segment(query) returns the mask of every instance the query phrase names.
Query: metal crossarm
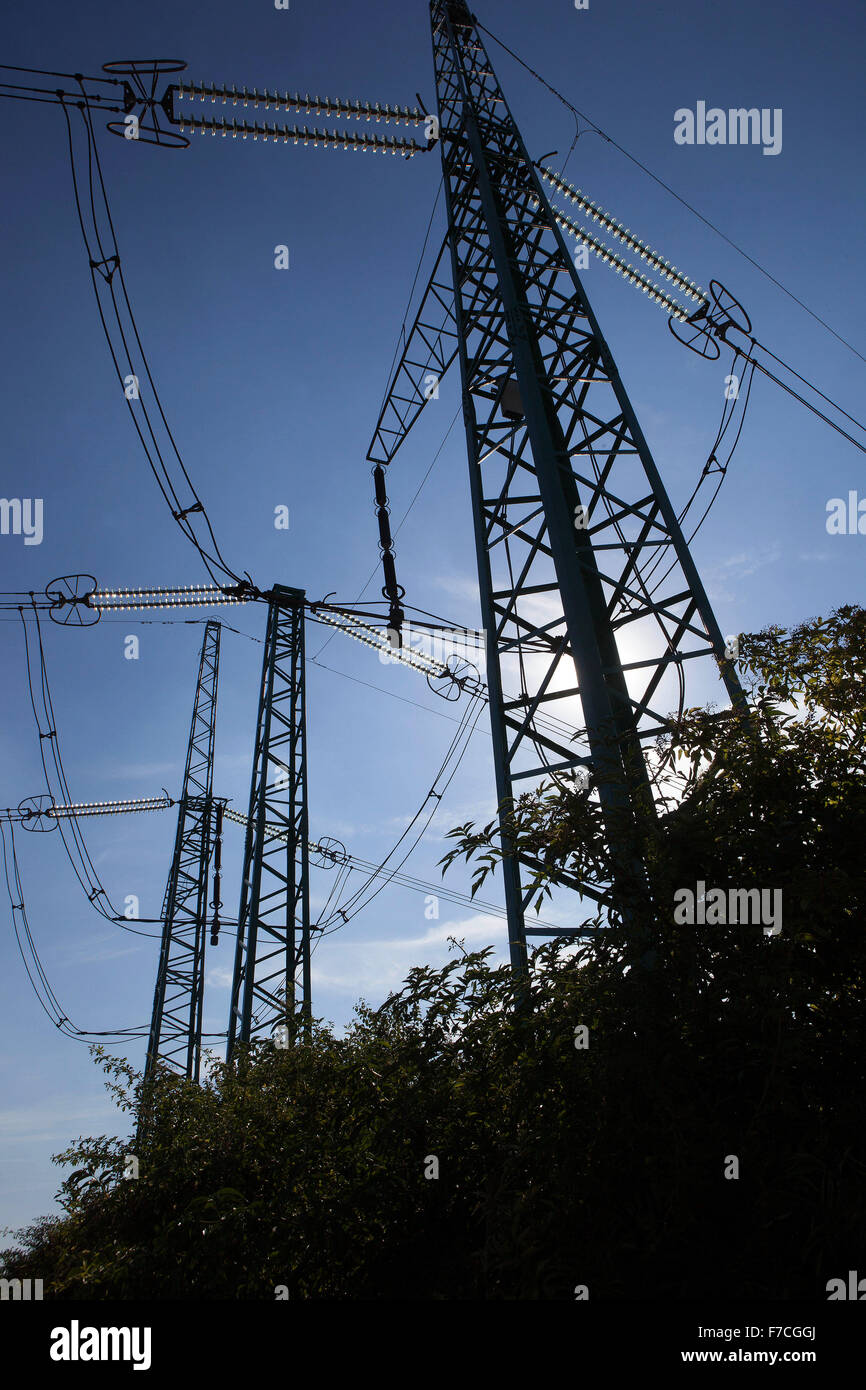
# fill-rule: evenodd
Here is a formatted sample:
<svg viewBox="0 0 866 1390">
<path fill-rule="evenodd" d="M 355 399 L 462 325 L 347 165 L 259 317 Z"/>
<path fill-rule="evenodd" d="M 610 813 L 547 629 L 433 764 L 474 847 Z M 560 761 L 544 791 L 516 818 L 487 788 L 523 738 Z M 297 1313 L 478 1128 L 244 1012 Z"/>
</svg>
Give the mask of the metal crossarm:
<svg viewBox="0 0 866 1390">
<path fill-rule="evenodd" d="M 431 384 L 438 386 L 458 353 L 458 338 L 454 307 L 454 290 L 451 274 L 450 242 L 446 235 L 422 299 L 414 322 L 389 386 L 367 457 L 370 462 L 386 465 L 393 459 L 421 412 L 432 397 Z"/>
</svg>

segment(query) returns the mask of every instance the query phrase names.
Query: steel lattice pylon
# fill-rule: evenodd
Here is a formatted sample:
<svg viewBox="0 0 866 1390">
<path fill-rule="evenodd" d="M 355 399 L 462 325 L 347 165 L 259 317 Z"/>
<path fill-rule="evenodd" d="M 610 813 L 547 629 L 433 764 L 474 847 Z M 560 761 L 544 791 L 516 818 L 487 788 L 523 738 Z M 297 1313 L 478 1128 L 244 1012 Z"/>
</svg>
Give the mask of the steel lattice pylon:
<svg viewBox="0 0 866 1390">
<path fill-rule="evenodd" d="M 146 1065 L 146 1076 L 151 1076 L 158 1065 L 164 1065 L 196 1081 L 200 1076 L 205 947 L 208 889 L 208 871 L 212 855 L 213 759 L 221 627 L 212 619 L 205 626 L 178 819 L 175 847 L 163 905 L 163 931 Z"/>
<path fill-rule="evenodd" d="M 282 1045 L 296 1037 L 299 1023 L 305 1028 L 310 1022 L 310 930 L 304 652 L 304 594 L 300 590 L 277 586 L 271 590 L 253 765 L 228 1036 L 229 1059 L 239 1043 L 247 1043 L 257 1036 L 276 1036 Z"/>
<path fill-rule="evenodd" d="M 454 296 L 442 333 L 435 337 L 427 321 L 435 299 L 445 305 L 439 262 L 383 409 L 369 458 L 388 464 L 424 405 L 424 372 L 444 369 L 451 357 L 451 324 L 456 328 L 487 659 L 497 796 L 503 808 L 544 777 L 586 764 L 593 774 L 619 882 L 633 885 L 643 874 L 631 830 L 637 810 L 654 804 L 645 746 L 670 727 L 670 714 L 685 704 L 685 671 L 707 665 L 733 703 L 742 700 L 736 673 L 665 488 L 533 164 L 510 112 L 469 9 L 462 0 L 432 0 L 431 18 Z M 526 903 L 517 857 L 505 853 L 504 875 L 512 963 L 521 973 L 526 967 Z M 550 716 L 570 707 L 580 709 L 578 742 L 551 732 Z M 611 902 L 611 885 L 599 883 L 582 889 L 599 903 Z"/>
</svg>

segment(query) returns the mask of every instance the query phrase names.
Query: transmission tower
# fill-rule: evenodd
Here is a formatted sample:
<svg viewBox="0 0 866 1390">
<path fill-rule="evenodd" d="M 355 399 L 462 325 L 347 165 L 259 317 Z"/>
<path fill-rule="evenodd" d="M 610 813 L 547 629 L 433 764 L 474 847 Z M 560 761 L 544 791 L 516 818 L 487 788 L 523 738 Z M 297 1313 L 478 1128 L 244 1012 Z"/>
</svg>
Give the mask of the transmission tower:
<svg viewBox="0 0 866 1390">
<path fill-rule="evenodd" d="M 612 864 L 611 881 L 560 880 L 596 903 L 626 916 L 628 901 L 648 888 L 640 825 L 655 808 L 657 791 L 653 747 L 687 705 L 687 677 L 700 684 L 700 703 L 708 696 L 703 669 L 714 675 L 723 697 L 742 708 L 740 684 L 672 504 L 564 239 L 564 227 L 706 340 L 738 325 L 714 294 L 718 316 L 692 284 L 605 215 L 594 218 L 701 306 L 692 315 L 551 205 L 543 183 L 569 198 L 570 184 L 530 159 L 466 0 L 430 0 L 438 117 L 407 108 L 174 80 L 158 98 L 159 74 L 178 74 L 185 65 L 172 61 L 106 64 L 114 109 L 134 118 L 143 142 L 188 145 L 192 133 L 416 157 L 440 146 L 448 231 L 390 384 L 371 448 L 390 623 L 399 649 L 404 593 L 396 578 L 384 474 L 430 397 L 429 381 L 460 361 L 497 791 L 504 853 L 503 868 L 512 965 L 522 975 L 527 963 L 525 914 L 541 864 L 508 837 L 508 812 L 522 791 L 585 771 L 597 796 Z M 294 1036 L 298 1019 L 309 1019 L 309 935 L 303 663 L 303 594 L 277 587 L 266 595 L 270 610 L 256 742 L 228 1045 L 280 1028 Z M 320 130 L 254 115 L 260 103 L 266 113 L 305 110 L 343 119 L 425 126 L 426 145 L 396 137 Z M 196 116 L 197 103 L 245 108 L 227 116 Z M 238 601 L 253 589 L 240 581 L 222 592 Z M 86 95 L 86 112 L 105 105 L 106 93 Z M 577 204 L 592 215 L 596 205 L 575 194 Z M 174 516 L 202 512 L 199 501 Z M 562 711 L 578 734 L 563 732 Z M 368 640 L 358 622 L 350 634 Z"/>
<path fill-rule="evenodd" d="M 205 625 L 178 818 L 175 846 L 163 904 L 163 931 L 145 1073 L 149 1078 L 160 1063 L 196 1082 L 200 1076 L 205 944 L 208 904 L 208 876 L 214 841 L 213 761 L 221 626 L 212 619 Z"/>
<path fill-rule="evenodd" d="M 582 885 L 584 894 L 602 904 L 642 882 L 637 817 L 654 805 L 646 747 L 671 726 L 670 710 L 684 705 L 685 671 L 708 664 L 734 704 L 742 698 L 735 670 L 664 485 L 534 165 L 505 100 L 474 18 L 463 0 L 431 0 L 431 19 L 448 230 L 443 252 L 450 258 L 450 296 L 443 289 L 444 256 L 440 256 L 396 370 L 368 457 L 378 467 L 389 464 L 430 395 L 423 387 L 431 366 L 438 375 L 459 356 L 483 624 L 487 635 L 487 668 L 497 795 L 502 812 L 541 779 L 587 767 L 598 795 L 617 881 Z M 504 879 L 512 965 L 521 973 L 526 968 L 526 892 L 520 871 L 537 869 L 537 861 L 514 850 L 504 835 Z M 580 701 L 582 740 L 552 736 L 548 716 L 569 700 Z M 661 558 L 663 572 L 651 589 L 644 572 Z M 430 327 L 433 308 L 448 305 L 437 333 Z"/>
<path fill-rule="evenodd" d="M 257 1036 L 272 1037 L 284 1047 L 310 1024 L 310 926 L 304 650 L 304 592 L 276 585 L 269 593 L 268 623 L 263 662 L 244 859 L 228 1037 L 228 1055 Z"/>
</svg>

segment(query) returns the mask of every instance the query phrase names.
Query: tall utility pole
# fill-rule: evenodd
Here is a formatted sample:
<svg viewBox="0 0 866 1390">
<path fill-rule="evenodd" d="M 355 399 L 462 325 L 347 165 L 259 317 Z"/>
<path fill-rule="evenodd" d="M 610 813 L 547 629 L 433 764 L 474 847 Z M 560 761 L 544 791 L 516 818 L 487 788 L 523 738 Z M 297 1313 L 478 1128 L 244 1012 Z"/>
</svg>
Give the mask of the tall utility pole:
<svg viewBox="0 0 866 1390">
<path fill-rule="evenodd" d="M 601 903 L 624 902 L 643 882 L 638 821 L 653 804 L 645 748 L 670 726 L 670 712 L 683 705 L 687 669 L 708 666 L 735 704 L 742 696 L 736 673 L 664 485 L 543 188 L 500 87 L 477 26 L 464 0 L 431 0 L 431 19 L 446 204 L 452 288 L 447 300 L 440 256 L 392 382 L 368 458 L 388 465 L 425 404 L 424 373 L 445 370 L 456 352 L 460 362 L 482 614 L 487 638 L 487 664 L 497 796 L 504 814 L 517 795 L 546 777 L 587 767 L 598 795 L 617 882 L 583 885 L 583 893 Z M 502 838 L 511 963 L 521 974 L 525 968 L 528 896 L 520 873 L 537 865 Z M 553 733 L 549 717 L 568 709 L 567 701 L 579 701 L 581 741 Z M 438 335 L 430 327 L 435 306 L 448 308 Z"/>
<path fill-rule="evenodd" d="M 179 809 L 174 853 L 164 898 L 162 943 L 155 992 L 145 1074 L 149 1077 L 160 1064 L 198 1082 L 200 1074 L 205 947 L 208 901 L 208 875 L 213 849 L 213 761 L 221 626 L 216 620 L 209 620 L 205 628 Z"/>
<path fill-rule="evenodd" d="M 276 585 L 269 593 L 269 611 L 259 701 L 228 1034 L 228 1055 L 257 1036 L 273 1038 L 283 1047 L 310 1025 L 310 930 L 304 644 L 304 592 Z"/>
</svg>

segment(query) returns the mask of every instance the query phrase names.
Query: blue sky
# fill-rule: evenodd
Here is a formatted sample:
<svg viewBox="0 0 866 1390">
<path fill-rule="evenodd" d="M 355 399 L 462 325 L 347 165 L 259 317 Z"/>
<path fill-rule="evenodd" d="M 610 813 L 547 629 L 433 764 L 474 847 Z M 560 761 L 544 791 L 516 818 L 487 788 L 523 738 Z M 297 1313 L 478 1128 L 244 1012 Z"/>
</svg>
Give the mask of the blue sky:
<svg viewBox="0 0 866 1390">
<path fill-rule="evenodd" d="M 103 133 L 100 146 L 130 295 L 169 418 L 228 561 L 266 587 L 275 581 L 354 601 L 378 562 L 367 451 L 441 172 L 436 157 L 411 160 L 197 138 L 185 153 L 136 146 Z M 863 352 L 862 6 L 739 0 L 720 6 L 594 0 L 581 12 L 567 0 L 478 2 L 478 17 L 594 120 Z M 3 321 L 3 496 L 44 499 L 42 545 L 0 535 L 0 589 L 39 591 L 58 574 L 91 571 L 104 587 L 205 583 L 206 572 L 169 517 L 132 431 L 99 327 L 74 211 L 62 115 L 57 109 L 4 101 Z M 106 60 L 159 55 L 187 60 L 189 77 L 402 104 L 435 103 L 426 4 L 293 0 L 287 13 L 267 4 L 154 0 L 145 8 L 48 0 L 5 17 L 2 50 L 10 63 L 96 74 Z M 864 487 L 861 455 L 768 382 L 758 379 L 730 476 L 693 549 L 725 633 L 794 621 L 861 598 L 864 537 L 826 534 L 827 500 Z M 455 707 L 437 699 L 417 674 L 381 664 L 367 650 L 310 628 L 308 683 L 312 836 L 333 835 L 364 859 L 380 861 L 423 800 L 455 730 Z M 46 650 L 66 771 L 76 800 L 178 793 L 202 627 L 120 621 L 80 633 L 48 627 Z M 116 1132 L 116 1116 L 85 1046 L 58 1035 L 32 996 L 4 907 L 0 988 L 5 1040 L 0 1055 L 0 1224 L 19 1225 L 49 1209 L 60 1177 L 48 1158 L 78 1134 Z M 720 279 L 747 305 L 758 338 L 857 415 L 865 364 L 624 156 L 595 135 L 583 135 L 570 158 L 568 177 L 701 284 Z M 58 835 L 17 838 L 28 914 L 49 980 L 68 1014 L 88 1030 L 147 1023 L 151 1006 L 157 942 L 123 934 L 91 911 L 63 855 Z M 662 314 L 593 259 L 583 279 L 675 504 L 688 497 L 719 424 L 726 367 L 701 361 L 672 341 Z M 359 995 L 377 1003 L 414 963 L 445 960 L 449 934 L 504 952 L 503 923 L 442 902 L 438 921 L 426 919 L 424 896 L 393 886 L 314 955 L 314 1011 L 342 1026 Z M 464 443 L 459 421 L 397 538 L 397 570 L 411 603 L 473 627 L 479 619 Z M 224 632 L 215 788 L 246 807 L 264 613 L 248 607 L 225 615 L 250 637 Z M 143 917 L 159 913 L 174 835 L 172 814 L 89 822 L 87 844 L 113 901 L 138 894 Z M 17 619 L 2 615 L 3 715 L 0 731 L 3 807 L 44 789 Z M 485 714 L 409 873 L 434 881 L 448 827 L 493 809 L 493 779 Z M 768 158 L 759 147 L 676 145 L 673 112 L 697 105 L 782 109 L 783 150 Z M 530 151 L 561 167 L 575 131 L 571 115 L 493 43 L 490 52 Z M 457 379 L 445 383 L 388 474 L 394 524 L 404 515 L 460 404 Z M 228 937 L 209 959 L 206 1028 L 225 1027 L 232 946 Z M 226 912 L 236 911 L 242 836 L 229 829 L 224 854 Z M 274 271 L 274 245 L 290 246 L 291 270 Z M 290 530 L 274 530 L 274 507 L 290 507 Z M 139 660 L 124 659 L 124 637 L 139 635 Z M 318 902 L 330 887 L 322 872 L 312 885 Z M 465 890 L 470 876 L 454 869 L 448 879 Z M 430 247 L 443 234 L 441 201 Z"/>
</svg>

